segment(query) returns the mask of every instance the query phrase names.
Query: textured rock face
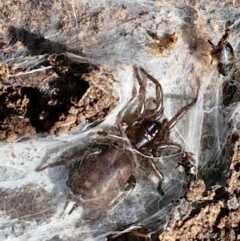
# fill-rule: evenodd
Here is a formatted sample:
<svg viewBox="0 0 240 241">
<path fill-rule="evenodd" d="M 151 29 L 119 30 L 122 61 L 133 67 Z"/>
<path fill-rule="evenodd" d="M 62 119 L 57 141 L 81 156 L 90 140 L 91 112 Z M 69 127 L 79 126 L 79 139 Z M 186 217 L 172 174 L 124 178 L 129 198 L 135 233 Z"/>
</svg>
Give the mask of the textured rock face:
<svg viewBox="0 0 240 241">
<path fill-rule="evenodd" d="M 6 240 L 104 240 L 105 236 L 126 225 L 137 222 L 144 226 L 136 230 L 153 234 L 155 239 L 168 240 L 240 240 L 239 179 L 239 85 L 239 63 L 240 1 L 152 1 L 148 0 L 120 1 L 94 1 L 90 0 L 60 1 L 51 0 L 35 1 L 25 0 L 19 1 L 5 0 L 0 3 L 0 138 L 2 142 L 0 152 L 0 238 Z M 99 214 L 88 212 L 80 206 L 70 214 L 63 209 L 70 193 L 65 184 L 69 169 L 65 166 L 50 168 L 42 172 L 34 172 L 39 163 L 52 163 L 62 158 L 71 159 L 82 155 L 98 134 L 97 131 L 107 131 L 108 135 L 116 135 L 112 130 L 116 123 L 116 117 L 121 110 L 126 110 L 124 120 L 127 124 L 132 118 L 130 111 L 136 107 L 141 98 L 133 66 L 141 66 L 160 82 L 163 90 L 164 118 L 171 119 L 179 109 L 189 103 L 198 95 L 197 102 L 171 131 L 169 140 L 180 145 L 191 157 L 191 167 L 179 160 L 179 155 L 153 159 L 165 177 L 161 185 L 162 193 L 157 191 L 159 184 L 147 165 L 137 158 L 139 166 L 134 173 L 137 183 L 135 189 L 115 209 Z M 155 86 L 141 75 L 146 87 L 147 106 L 152 107 L 155 102 Z M 114 240 L 136 240 L 136 231 L 118 236 Z M 188 172 L 195 166 L 194 176 Z"/>
</svg>

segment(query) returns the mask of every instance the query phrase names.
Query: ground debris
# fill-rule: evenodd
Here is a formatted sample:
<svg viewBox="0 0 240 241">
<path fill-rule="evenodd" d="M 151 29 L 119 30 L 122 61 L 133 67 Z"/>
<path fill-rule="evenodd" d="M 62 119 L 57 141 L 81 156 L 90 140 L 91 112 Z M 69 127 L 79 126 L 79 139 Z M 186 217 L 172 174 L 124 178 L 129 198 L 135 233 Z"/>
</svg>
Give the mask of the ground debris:
<svg viewBox="0 0 240 241">
<path fill-rule="evenodd" d="M 240 151 L 235 151 L 230 168 L 229 178 L 225 187 L 220 187 L 219 189 L 211 190 L 206 192 L 204 182 L 200 179 L 191 182 L 190 187 L 185 198 L 181 202 L 180 206 L 173 214 L 167 230 L 162 233 L 159 237 L 161 241 L 204 240 L 240 240 L 240 232 L 239 228 L 240 222 L 240 204 L 239 206 L 240 192 L 239 182 L 240 176 Z"/>
<path fill-rule="evenodd" d="M 0 124 L 0 140 L 4 140 L 11 142 L 27 137 L 29 138 L 38 133 L 42 133 L 57 134 L 63 131 L 74 131 L 74 128 L 86 121 L 100 121 L 117 105 L 118 97 L 113 88 L 113 82 L 116 81 L 113 75 L 102 68 L 98 68 L 90 64 L 80 64 L 70 63 L 64 54 L 56 54 L 45 56 L 41 61 L 41 65 L 27 71 L 19 64 L 15 64 L 11 67 L 2 64 L 0 87 L 0 101 L 1 105 Z"/>
</svg>

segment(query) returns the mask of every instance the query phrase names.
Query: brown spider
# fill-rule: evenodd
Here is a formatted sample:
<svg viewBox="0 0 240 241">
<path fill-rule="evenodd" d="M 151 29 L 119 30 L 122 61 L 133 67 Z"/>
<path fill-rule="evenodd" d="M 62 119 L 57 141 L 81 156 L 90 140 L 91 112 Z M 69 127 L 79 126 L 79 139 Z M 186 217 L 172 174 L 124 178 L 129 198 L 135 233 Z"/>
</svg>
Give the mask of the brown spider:
<svg viewBox="0 0 240 241">
<path fill-rule="evenodd" d="M 90 145 L 86 150 L 81 153 L 80 148 L 74 151 L 70 150 L 67 158 L 61 158 L 55 162 L 38 166 L 35 171 L 41 171 L 49 167 L 53 167 L 61 165 L 67 165 L 69 169 L 66 184 L 69 188 L 71 196 L 75 199 L 78 198 L 85 207 L 91 209 L 100 210 L 112 204 L 116 204 L 115 200 L 121 190 L 129 190 L 134 187 L 135 180 L 133 174 L 136 169 L 136 154 L 133 154 L 132 147 L 145 155 L 152 156 L 157 156 L 158 152 L 167 149 L 173 149 L 181 150 L 181 146 L 177 144 L 173 143 L 168 140 L 169 132 L 181 118 L 196 101 L 197 97 L 189 104 L 179 110 L 175 116 L 169 121 L 165 119 L 161 121 L 163 114 L 163 95 L 160 83 L 152 76 L 147 73 L 144 69 L 140 68 L 140 71 L 150 80 L 156 85 L 156 108 L 151 110 L 146 109 L 145 98 L 145 87 L 139 75 L 138 68 L 133 68 L 140 87 L 139 103 L 141 108 L 140 109 L 139 117 L 132 122 L 127 128 L 125 132 L 122 127 L 122 121 L 119 122 L 119 127 L 122 135 L 127 136 L 132 146 L 131 148 L 124 148 L 127 146 L 121 138 L 113 140 L 112 138 L 105 138 L 105 143 Z M 155 165 L 152 158 L 147 158 L 151 166 L 160 180 L 164 177 Z"/>
<path fill-rule="evenodd" d="M 225 33 L 220 40 L 217 45 L 214 45 L 210 39 L 206 39 L 207 42 L 211 45 L 212 49 L 210 53 L 213 59 L 214 59 L 218 62 L 217 67 L 218 70 L 220 74 L 226 77 L 229 74 L 233 67 L 235 59 L 234 55 L 234 51 L 231 45 L 228 41 L 229 36 L 230 34 L 230 30 L 226 28 Z"/>
<path fill-rule="evenodd" d="M 140 105 L 140 110 L 139 117 L 128 126 L 126 130 L 126 134 L 133 146 L 139 151 L 144 154 L 148 156 L 157 157 L 158 153 L 166 149 L 176 149 L 180 151 L 182 150 L 180 145 L 169 141 L 169 137 L 170 131 L 184 115 L 189 109 L 192 106 L 196 103 L 197 97 L 190 103 L 184 107 L 179 110 L 173 118 L 169 122 L 166 118 L 161 121 L 164 112 L 163 97 L 163 93 L 161 85 L 153 76 L 149 74 L 142 68 L 140 68 L 141 72 L 150 80 L 155 84 L 156 88 L 156 105 L 155 109 L 151 110 L 146 109 L 145 92 L 146 92 L 145 87 L 141 79 L 137 68 L 134 68 L 135 75 L 137 79 L 140 86 L 140 95 L 139 99 Z M 147 160 L 152 167 L 159 178 L 162 179 L 162 175 L 155 165 L 151 158 Z"/>
</svg>

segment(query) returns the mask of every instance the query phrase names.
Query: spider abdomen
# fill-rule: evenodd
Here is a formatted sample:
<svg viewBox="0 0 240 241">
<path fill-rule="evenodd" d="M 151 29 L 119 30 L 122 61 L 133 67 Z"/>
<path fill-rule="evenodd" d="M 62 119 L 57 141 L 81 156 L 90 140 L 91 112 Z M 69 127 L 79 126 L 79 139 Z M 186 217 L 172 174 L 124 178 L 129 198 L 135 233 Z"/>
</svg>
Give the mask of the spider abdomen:
<svg viewBox="0 0 240 241">
<path fill-rule="evenodd" d="M 75 196 L 79 196 L 80 199 L 89 207 L 93 209 L 99 209 L 104 207 L 108 205 L 118 194 L 118 193 L 124 189 L 124 187 L 131 176 L 135 168 L 133 161 L 133 157 L 131 152 L 111 146 L 99 155 L 90 156 L 81 163 L 77 161 L 70 170 L 68 176 L 67 185 Z"/>
</svg>

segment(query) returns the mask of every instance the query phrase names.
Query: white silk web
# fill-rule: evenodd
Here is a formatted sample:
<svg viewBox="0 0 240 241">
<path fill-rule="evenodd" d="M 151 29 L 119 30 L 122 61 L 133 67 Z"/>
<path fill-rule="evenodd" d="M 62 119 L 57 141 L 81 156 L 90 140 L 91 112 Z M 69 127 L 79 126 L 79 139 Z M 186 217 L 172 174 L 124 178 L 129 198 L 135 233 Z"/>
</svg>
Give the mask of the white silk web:
<svg viewBox="0 0 240 241">
<path fill-rule="evenodd" d="M 11 144 L 1 144 L 0 179 L 0 238 L 7 240 L 30 240 L 35 241 L 46 240 L 50 241 L 81 240 L 102 240 L 117 229 L 127 224 L 136 223 L 149 227 L 153 233 L 166 229 L 174 203 L 187 192 L 188 173 L 186 173 L 183 165 L 178 165 L 179 155 L 166 156 L 154 159 L 164 176 L 162 187 L 163 193 L 158 193 L 158 181 L 147 167 L 137 168 L 135 175 L 138 183 L 130 195 L 113 210 L 109 210 L 100 216 L 95 216 L 95 212 L 87 214 L 83 207 L 79 206 L 69 216 L 68 212 L 71 208 L 72 202 L 64 209 L 68 196 L 68 189 L 65 184 L 68 170 L 65 166 L 52 167 L 41 172 L 34 171 L 40 163 L 52 163 L 64 155 L 71 156 L 77 149 L 81 155 L 83 149 L 97 136 L 97 132 L 107 129 L 116 124 L 116 119 L 120 111 L 135 107 L 138 102 L 139 87 L 133 72 L 133 66 L 140 66 L 159 81 L 163 89 L 164 105 L 164 118 L 170 119 L 184 106 L 198 96 L 197 101 L 181 119 L 171 131 L 170 141 L 181 145 L 183 150 L 194 155 L 195 174 L 204 179 L 207 187 L 220 186 L 224 183 L 225 176 L 221 174 L 227 170 L 229 157 L 232 151 L 232 147 L 229 142 L 233 127 L 239 124 L 239 104 L 230 102 L 227 106 L 222 104 L 225 96 L 221 88 L 226 81 L 231 81 L 231 77 L 223 78 L 217 71 L 216 63 L 211 64 L 209 56 L 210 47 L 205 41 L 205 37 L 212 38 L 214 43 L 218 42 L 224 32 L 225 22 L 235 17 L 229 12 L 221 12 L 222 7 L 211 1 L 217 11 L 210 11 L 209 1 L 202 1 L 194 6 L 186 5 L 184 1 L 158 2 L 144 0 L 124 1 L 75 1 L 63 2 L 62 9 L 55 3 L 59 13 L 51 17 L 53 22 L 58 18 L 69 15 L 75 25 L 70 30 L 71 36 L 59 35 L 50 25 L 44 36 L 57 41 L 68 41 L 72 49 L 80 47 L 84 57 L 70 53 L 66 54 L 71 61 L 78 62 L 88 62 L 102 66 L 113 74 L 116 80 L 115 87 L 119 95 L 119 105 L 108 115 L 103 123 L 93 128 L 80 127 L 79 133 L 73 135 L 63 134 L 57 137 L 40 137 L 33 140 Z M 238 53 L 238 24 L 231 28 L 230 43 Z M 155 94 L 154 85 L 144 77 L 143 79 L 147 86 L 147 97 L 154 102 Z M 28 64 L 35 67 L 41 61 L 41 57 L 32 57 Z M 175 36 L 175 42 L 171 43 L 167 35 Z M 86 25 L 77 24 L 86 17 Z M 147 31 L 158 34 L 155 38 L 149 35 Z M 90 16 L 98 16 L 93 24 Z M 136 87 L 136 96 L 132 100 L 132 94 Z M 30 68 L 26 62 L 21 64 Z M 85 15 L 80 11 L 86 11 Z"/>
</svg>

